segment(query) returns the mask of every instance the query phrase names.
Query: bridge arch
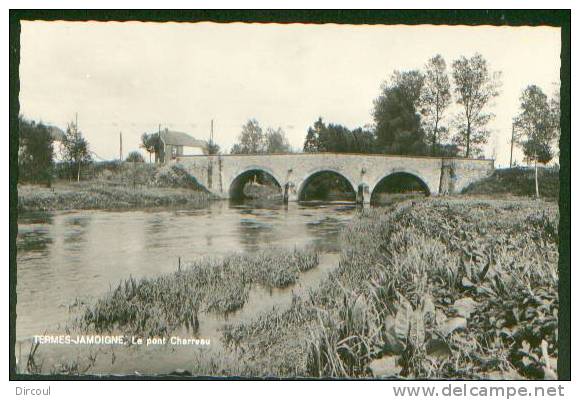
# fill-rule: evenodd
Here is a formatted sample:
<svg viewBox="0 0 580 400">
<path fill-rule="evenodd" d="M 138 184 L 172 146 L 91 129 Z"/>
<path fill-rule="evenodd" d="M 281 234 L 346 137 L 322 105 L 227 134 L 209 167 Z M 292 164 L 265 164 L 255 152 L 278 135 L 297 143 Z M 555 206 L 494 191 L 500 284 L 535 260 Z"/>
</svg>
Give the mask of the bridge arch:
<svg viewBox="0 0 580 400">
<path fill-rule="evenodd" d="M 298 187 L 297 196 L 298 201 L 305 200 L 305 190 L 310 183 L 312 183 L 313 179 L 322 174 L 328 173 L 336 176 L 344 180 L 347 184 L 354 197 L 356 197 L 357 187 L 356 183 L 349 177 L 343 172 L 333 168 L 322 167 L 312 170 L 305 174 L 299 183 Z"/>
<path fill-rule="evenodd" d="M 243 191 L 244 185 L 259 174 L 263 175 L 277 186 L 282 193 L 283 187 L 281 179 L 269 168 L 264 166 L 252 165 L 236 172 L 229 181 L 228 188 L 229 198 L 234 199 L 244 198 Z"/>
<path fill-rule="evenodd" d="M 417 171 L 406 169 L 394 169 L 376 180 L 370 188 L 370 201 L 377 197 L 380 191 L 385 188 L 390 189 L 395 193 L 399 191 L 399 189 L 402 194 L 406 189 L 415 190 L 417 189 L 421 191 L 427 196 L 431 195 L 431 190 L 427 180 Z"/>
</svg>

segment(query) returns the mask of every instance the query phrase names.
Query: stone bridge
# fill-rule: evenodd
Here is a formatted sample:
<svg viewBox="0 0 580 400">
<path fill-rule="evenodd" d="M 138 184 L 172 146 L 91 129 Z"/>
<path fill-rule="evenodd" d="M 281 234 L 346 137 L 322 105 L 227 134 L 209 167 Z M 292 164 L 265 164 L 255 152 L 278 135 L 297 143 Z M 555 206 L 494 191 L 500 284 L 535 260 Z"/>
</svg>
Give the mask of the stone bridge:
<svg viewBox="0 0 580 400">
<path fill-rule="evenodd" d="M 376 187 L 385 179 L 394 174 L 403 174 L 412 176 L 419 182 L 427 195 L 457 193 L 473 182 L 489 176 L 494 170 L 494 160 L 454 158 L 402 156 L 370 154 L 316 153 L 296 153 L 292 154 L 248 155 L 214 155 L 180 156 L 171 161 L 181 166 L 209 191 L 222 198 L 231 198 L 245 181 L 243 177 L 258 170 L 269 174 L 279 185 L 283 191 L 285 201 L 296 201 L 300 199 L 302 192 L 312 177 L 321 172 L 333 172 L 345 178 L 350 184 L 358 202 L 368 204 Z"/>
</svg>

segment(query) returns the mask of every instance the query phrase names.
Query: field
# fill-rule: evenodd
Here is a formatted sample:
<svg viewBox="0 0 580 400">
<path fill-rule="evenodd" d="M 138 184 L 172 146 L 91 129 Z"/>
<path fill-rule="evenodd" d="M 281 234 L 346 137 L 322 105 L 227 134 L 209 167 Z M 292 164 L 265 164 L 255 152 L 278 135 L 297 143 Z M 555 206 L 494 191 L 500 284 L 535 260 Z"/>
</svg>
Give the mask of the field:
<svg viewBox="0 0 580 400">
<path fill-rule="evenodd" d="M 220 334 L 225 350 L 202 353 L 187 366 L 190 375 L 367 378 L 555 379 L 558 353 L 558 211 L 555 203 L 524 200 L 488 200 L 453 198 L 410 201 L 387 208 L 365 209 L 342 233 L 342 251 L 339 265 L 314 290 L 293 297 L 290 305 L 262 313 L 252 320 L 225 325 Z M 243 307 L 247 292 L 254 285 L 277 287 L 292 285 L 303 270 L 315 267 L 318 258 L 310 252 L 294 251 L 230 257 L 222 261 L 202 261 L 182 271 L 152 280 L 128 280 L 86 309 L 79 324 L 87 331 L 119 331 L 140 334 L 169 334 L 180 325 L 196 326 L 205 322 L 197 319 L 197 310 L 202 307 L 207 311 L 224 313 Z"/>
</svg>

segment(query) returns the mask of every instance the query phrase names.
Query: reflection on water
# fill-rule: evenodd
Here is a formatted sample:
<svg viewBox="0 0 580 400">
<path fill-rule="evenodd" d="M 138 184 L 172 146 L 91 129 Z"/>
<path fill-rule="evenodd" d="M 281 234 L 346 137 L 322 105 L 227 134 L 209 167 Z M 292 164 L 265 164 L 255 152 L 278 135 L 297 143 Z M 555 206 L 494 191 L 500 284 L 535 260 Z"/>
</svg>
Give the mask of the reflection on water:
<svg viewBox="0 0 580 400">
<path fill-rule="evenodd" d="M 234 252 L 250 252 L 277 247 L 296 248 L 312 245 L 322 252 L 331 253 L 338 251 L 338 232 L 353 215 L 354 205 L 289 205 L 275 204 L 259 207 L 255 204 L 238 204 L 218 202 L 205 209 L 167 209 L 120 211 L 83 211 L 22 214 L 18 220 L 19 230 L 17 240 L 17 338 L 21 339 L 46 332 L 54 332 L 67 323 L 69 307 L 76 299 L 89 300 L 101 295 L 121 280 L 130 277 L 149 277 L 177 270 L 179 256 L 183 262 L 206 256 L 220 256 Z"/>
</svg>

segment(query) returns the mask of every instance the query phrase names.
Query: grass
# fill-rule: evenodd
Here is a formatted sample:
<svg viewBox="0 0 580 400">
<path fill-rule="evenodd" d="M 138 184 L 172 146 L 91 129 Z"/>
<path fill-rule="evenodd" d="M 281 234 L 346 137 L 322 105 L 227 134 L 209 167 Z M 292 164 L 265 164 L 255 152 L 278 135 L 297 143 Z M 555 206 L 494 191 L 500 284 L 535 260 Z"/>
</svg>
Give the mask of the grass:
<svg viewBox="0 0 580 400">
<path fill-rule="evenodd" d="M 270 288 L 284 288 L 296 282 L 300 273 L 315 267 L 318 263 L 318 255 L 312 250 L 295 251 L 281 250 L 272 250 L 249 255 L 233 255 L 220 260 L 216 259 L 199 260 L 188 267 L 174 273 L 150 279 L 136 279 L 130 278 L 122 282 L 105 296 L 87 308 L 79 322 L 81 328 L 88 331 L 105 332 L 121 331 L 127 334 L 136 334 L 150 336 L 165 336 L 182 326 L 197 332 L 200 323 L 198 317 L 200 311 L 222 314 L 227 314 L 242 308 L 247 300 L 252 285 L 260 285 Z"/>
<path fill-rule="evenodd" d="M 171 166 L 157 167 L 147 164 L 134 166 L 127 164 L 120 164 L 115 171 L 105 170 L 96 178 L 85 181 L 75 182 L 63 181 L 55 182 L 51 188 L 35 185 L 18 185 L 18 212 L 33 211 L 44 211 L 82 209 L 111 209 L 183 205 L 204 206 L 210 201 L 210 195 L 199 187 L 195 181 L 183 171 Z"/>
<path fill-rule="evenodd" d="M 295 298 L 289 309 L 272 311 L 251 322 L 228 326 L 223 333 L 224 341 L 231 350 L 239 354 L 237 370 L 245 364 L 249 374 L 260 370 L 260 375 L 326 377 L 451 378 L 482 379 L 554 378 L 557 355 L 557 282 L 557 209 L 554 204 L 533 202 L 428 199 L 396 207 L 389 213 L 376 209 L 366 211 L 343 232 L 343 251 L 340 265 L 320 287 L 306 296 Z"/>
<path fill-rule="evenodd" d="M 246 376 L 418 379 L 554 379 L 558 354 L 558 211 L 556 203 L 530 200 L 488 200 L 468 198 L 429 198 L 397 204 L 389 208 L 363 210 L 341 233 L 342 252 L 339 265 L 313 290 L 293 297 L 289 307 L 274 308 L 251 319 L 227 325 L 221 330 L 224 349 L 201 353 L 188 372 L 193 375 Z M 199 261 L 188 269 L 153 279 L 127 280 L 87 309 L 81 321 L 83 329 L 161 335 L 183 325 L 196 328 L 198 311 L 228 313 L 243 307 L 253 284 L 284 288 L 295 282 L 299 272 L 313 267 L 318 262 L 315 252 L 270 251 L 254 255 L 234 255 L 221 260 Z"/>
<path fill-rule="evenodd" d="M 533 168 L 528 168 L 518 167 L 514 168 L 496 169 L 490 177 L 474 183 L 468 186 L 463 192 L 472 195 L 506 195 L 531 197 L 535 196 L 535 173 Z M 559 169 L 555 168 L 543 168 L 541 166 L 538 170 L 538 182 L 540 197 L 547 199 L 552 199 L 557 200 L 559 195 Z"/>
</svg>

